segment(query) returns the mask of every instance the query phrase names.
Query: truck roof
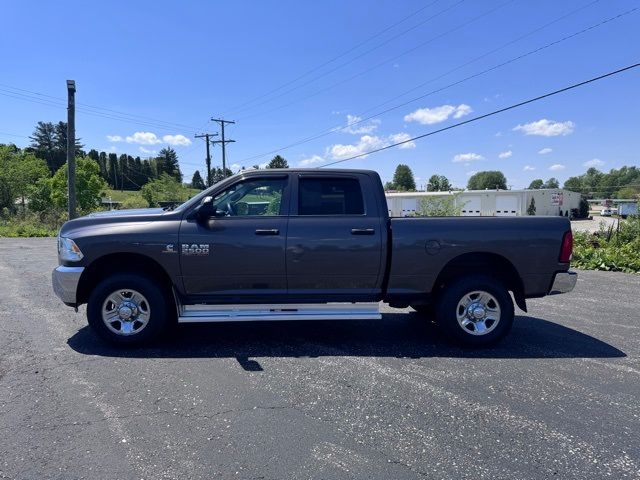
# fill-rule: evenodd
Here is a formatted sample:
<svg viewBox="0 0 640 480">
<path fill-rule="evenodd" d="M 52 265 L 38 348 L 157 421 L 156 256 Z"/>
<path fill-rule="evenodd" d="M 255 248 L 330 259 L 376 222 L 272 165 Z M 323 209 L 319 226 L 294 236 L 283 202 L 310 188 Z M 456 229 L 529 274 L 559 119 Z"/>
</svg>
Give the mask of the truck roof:
<svg viewBox="0 0 640 480">
<path fill-rule="evenodd" d="M 325 168 L 284 168 L 280 169 L 249 169 L 238 172 L 239 174 L 260 173 L 268 172 L 293 173 L 350 173 L 373 174 L 378 175 L 376 171 L 364 169 L 345 169 L 331 168 L 333 169 Z"/>
</svg>

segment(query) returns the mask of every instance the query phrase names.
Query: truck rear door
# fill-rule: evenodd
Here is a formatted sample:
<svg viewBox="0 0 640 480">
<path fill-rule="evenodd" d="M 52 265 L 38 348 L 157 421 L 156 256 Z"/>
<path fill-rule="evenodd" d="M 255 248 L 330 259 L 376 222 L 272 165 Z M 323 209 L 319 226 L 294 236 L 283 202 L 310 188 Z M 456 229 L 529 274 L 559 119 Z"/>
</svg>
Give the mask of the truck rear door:
<svg viewBox="0 0 640 480">
<path fill-rule="evenodd" d="M 312 301 L 339 301 L 343 298 L 353 301 L 370 301 L 380 294 L 383 272 L 381 265 L 383 261 L 383 238 L 386 239 L 386 225 L 382 225 L 370 178 L 363 173 L 302 173 L 292 176 L 293 186 L 291 212 L 289 220 L 286 249 L 286 260 L 288 293 L 290 297 Z"/>
</svg>

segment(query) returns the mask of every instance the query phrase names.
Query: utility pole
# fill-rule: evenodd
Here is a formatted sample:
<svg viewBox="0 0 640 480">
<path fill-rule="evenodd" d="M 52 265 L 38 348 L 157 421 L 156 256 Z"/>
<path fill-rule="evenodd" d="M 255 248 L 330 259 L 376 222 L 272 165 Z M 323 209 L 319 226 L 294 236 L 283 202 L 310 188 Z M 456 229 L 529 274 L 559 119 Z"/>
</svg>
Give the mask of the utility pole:
<svg viewBox="0 0 640 480">
<path fill-rule="evenodd" d="M 216 122 L 220 124 L 221 128 L 221 140 L 212 142 L 215 144 L 220 142 L 222 146 L 222 168 L 223 178 L 226 177 L 226 143 L 232 143 L 236 140 L 225 140 L 225 124 L 235 124 L 235 121 L 227 121 L 229 120 L 211 118 L 211 120 Z"/>
<path fill-rule="evenodd" d="M 76 89 L 74 80 L 67 80 L 68 104 L 67 139 L 67 152 L 68 186 L 68 216 L 70 220 L 76 218 L 76 197 L 75 152 L 75 93 Z"/>
<path fill-rule="evenodd" d="M 206 146 L 206 163 L 207 173 L 206 177 L 207 181 L 207 187 L 210 187 L 212 184 L 211 163 L 210 150 L 210 137 L 214 136 L 218 136 L 218 133 L 211 134 L 209 133 L 205 133 L 203 134 L 198 134 L 193 137 L 198 138 L 205 138 Z"/>
</svg>

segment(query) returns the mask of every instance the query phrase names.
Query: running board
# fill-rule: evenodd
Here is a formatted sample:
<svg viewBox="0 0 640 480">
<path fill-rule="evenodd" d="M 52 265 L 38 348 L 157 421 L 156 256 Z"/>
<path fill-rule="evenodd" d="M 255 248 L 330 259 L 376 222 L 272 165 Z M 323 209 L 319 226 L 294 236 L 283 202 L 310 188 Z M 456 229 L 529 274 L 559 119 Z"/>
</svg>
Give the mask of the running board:
<svg viewBox="0 0 640 480">
<path fill-rule="evenodd" d="M 267 304 L 255 305 L 204 305 L 206 304 L 180 306 L 178 323 L 217 322 L 262 321 L 307 320 L 370 320 L 381 319 L 378 303 L 330 303 L 328 304 L 277 304 L 271 305 Z"/>
</svg>

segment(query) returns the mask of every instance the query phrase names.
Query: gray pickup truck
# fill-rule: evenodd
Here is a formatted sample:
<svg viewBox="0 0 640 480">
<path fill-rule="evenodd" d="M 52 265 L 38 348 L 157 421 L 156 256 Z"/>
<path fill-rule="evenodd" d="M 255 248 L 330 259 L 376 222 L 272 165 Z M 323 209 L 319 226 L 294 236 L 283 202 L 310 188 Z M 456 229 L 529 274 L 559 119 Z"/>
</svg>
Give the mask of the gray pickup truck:
<svg viewBox="0 0 640 480">
<path fill-rule="evenodd" d="M 379 301 L 383 301 L 394 307 L 412 307 L 418 312 L 431 317 L 456 341 L 469 345 L 488 345 L 507 335 L 513 323 L 514 302 L 526 312 L 525 299 L 572 291 L 577 275 L 569 270 L 573 244 L 569 221 L 562 217 L 494 218 L 466 217 L 428 218 L 389 218 L 383 187 L 377 172 L 362 170 L 250 170 L 224 180 L 174 209 L 146 209 L 96 213 L 64 223 L 58 238 L 59 265 L 53 272 L 53 291 L 71 308 L 86 303 L 88 322 L 98 335 L 118 345 L 151 341 L 173 323 L 278 320 L 360 320 L 380 318 Z"/>
</svg>

